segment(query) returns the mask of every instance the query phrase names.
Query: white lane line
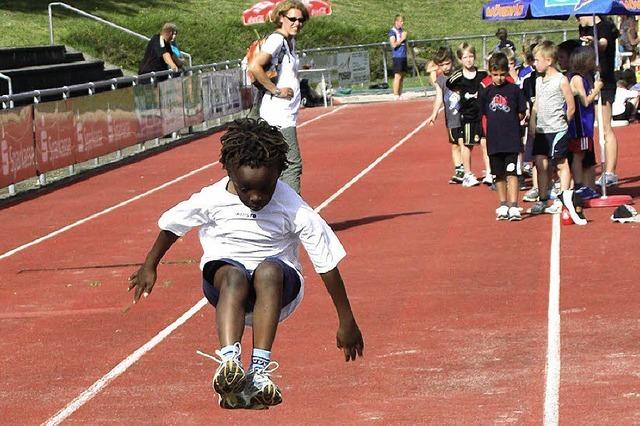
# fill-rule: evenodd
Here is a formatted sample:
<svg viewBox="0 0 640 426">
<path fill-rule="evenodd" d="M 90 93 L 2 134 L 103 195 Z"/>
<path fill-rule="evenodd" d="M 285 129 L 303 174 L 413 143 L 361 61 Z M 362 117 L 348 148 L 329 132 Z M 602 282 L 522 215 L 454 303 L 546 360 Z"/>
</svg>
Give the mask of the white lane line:
<svg viewBox="0 0 640 426">
<path fill-rule="evenodd" d="M 561 361 L 561 346 L 560 344 L 561 334 L 559 302 L 560 292 L 560 214 L 553 216 L 552 223 L 552 230 L 550 256 L 549 294 L 548 315 L 548 337 L 546 367 L 546 375 L 544 409 L 544 426 L 557 426 L 559 421 L 559 396 Z"/>
<path fill-rule="evenodd" d="M 157 187 L 101 211 L 79 220 L 75 222 L 20 246 L 10 250 L 0 255 L 0 260 L 7 258 L 28 248 L 50 239 L 83 224 L 113 211 L 154 193 L 176 183 L 212 167 L 220 162 L 216 161 L 208 164 L 163 184 Z M 347 106 L 344 105 L 329 112 L 302 123 L 297 127 L 299 128 L 316 121 L 329 115 L 333 114 Z"/>
<path fill-rule="evenodd" d="M 67 405 L 44 423 L 45 425 L 50 426 L 57 425 L 68 417 L 96 395 L 113 380 L 126 371 L 132 365 L 140 359 L 144 354 L 152 349 L 163 340 L 172 332 L 198 312 L 201 308 L 208 304 L 206 298 L 202 298 L 191 308 L 173 323 L 164 329 L 148 342 L 126 358 L 105 375 L 84 391 Z M 419 125 L 419 126 L 379 157 L 365 169 L 326 200 L 313 210 L 319 212 L 334 200 L 356 181 L 370 171 L 392 152 L 409 139 L 418 131 L 426 125 L 426 120 Z"/>
</svg>

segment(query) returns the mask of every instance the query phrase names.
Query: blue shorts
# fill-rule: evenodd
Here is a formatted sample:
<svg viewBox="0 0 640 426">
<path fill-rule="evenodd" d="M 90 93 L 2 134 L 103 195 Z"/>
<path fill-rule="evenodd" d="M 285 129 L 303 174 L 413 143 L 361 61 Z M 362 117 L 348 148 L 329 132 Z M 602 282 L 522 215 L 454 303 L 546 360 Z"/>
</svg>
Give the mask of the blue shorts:
<svg viewBox="0 0 640 426">
<path fill-rule="evenodd" d="M 243 271 L 250 285 L 249 293 L 245 305 L 245 313 L 252 313 L 255 305 L 256 297 L 255 289 L 253 286 L 253 274 L 248 271 L 245 266 L 235 260 L 222 258 L 218 260 L 207 262 L 203 268 L 203 290 L 206 298 L 214 307 L 217 305 L 219 297 L 219 291 L 213 286 L 215 274 L 220 267 L 227 265 L 231 265 Z M 283 277 L 282 308 L 286 307 L 298 298 L 301 288 L 301 280 L 296 270 L 281 260 L 276 258 L 268 258 L 264 260 L 275 263 L 282 267 Z"/>
<path fill-rule="evenodd" d="M 545 156 L 550 159 L 555 161 L 567 158 L 569 153 L 569 145 L 570 137 L 567 131 L 555 133 L 536 133 L 533 143 L 533 156 Z"/>
</svg>

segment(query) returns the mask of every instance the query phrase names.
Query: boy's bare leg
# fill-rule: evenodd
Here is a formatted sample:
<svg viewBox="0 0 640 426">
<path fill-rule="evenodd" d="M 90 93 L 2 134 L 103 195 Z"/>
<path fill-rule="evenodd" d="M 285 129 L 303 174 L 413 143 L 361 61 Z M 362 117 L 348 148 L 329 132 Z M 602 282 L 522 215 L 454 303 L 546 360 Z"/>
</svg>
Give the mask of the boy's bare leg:
<svg viewBox="0 0 640 426">
<path fill-rule="evenodd" d="M 556 164 L 558 176 L 560 180 L 561 192 L 570 189 L 571 185 L 571 170 L 568 161 L 565 157 L 564 159 L 558 160 L 557 165 Z"/>
<path fill-rule="evenodd" d="M 618 144 L 616 136 L 611 125 L 612 115 L 612 107 L 610 103 L 606 103 L 602 107 L 603 122 L 601 127 L 603 131 L 606 142 L 605 147 L 606 158 L 605 165 L 605 171 L 611 173 L 616 173 L 618 154 Z"/>
<path fill-rule="evenodd" d="M 219 298 L 216 307 L 216 320 L 217 330 L 221 346 L 224 347 L 241 341 L 242 336 L 245 324 L 245 303 L 249 293 L 249 283 L 244 272 L 231 265 L 224 265 L 216 271 L 214 279 L 214 286 L 219 292 Z"/>
<path fill-rule="evenodd" d="M 584 178 L 583 168 L 582 164 L 584 157 L 584 153 L 580 152 L 581 153 L 574 153 L 572 162 L 571 167 L 571 171 L 573 175 L 574 181 L 583 185 L 586 185 Z"/>
<path fill-rule="evenodd" d="M 596 167 L 592 166 L 585 169 L 583 169 L 583 185 L 587 186 L 593 189 L 595 189 L 596 185 L 595 184 L 595 168 Z"/>
<path fill-rule="evenodd" d="M 499 200 L 501 204 L 505 204 L 507 201 L 507 183 L 504 178 L 496 178 L 495 181 L 496 190 L 498 195 Z"/>
<path fill-rule="evenodd" d="M 545 156 L 537 155 L 535 158 L 537 173 L 538 191 L 539 189 L 540 199 L 548 199 L 550 178 L 549 167 L 549 159 Z"/>
<path fill-rule="evenodd" d="M 490 162 L 487 149 L 487 144 L 486 137 L 485 139 L 484 137 L 480 139 L 480 144 L 482 148 L 482 154 L 484 166 L 485 174 L 485 176 L 491 174 Z"/>
<path fill-rule="evenodd" d="M 451 144 L 451 148 L 452 160 L 454 168 L 458 166 L 463 163 L 462 159 L 461 150 L 460 146 L 456 144 Z"/>
<path fill-rule="evenodd" d="M 466 145 L 460 140 L 458 146 L 459 144 L 461 155 L 462 163 L 464 168 L 465 174 L 471 173 L 471 147 Z"/>
<path fill-rule="evenodd" d="M 270 351 L 274 342 L 281 308 L 284 278 L 282 269 L 280 265 L 274 262 L 265 261 L 260 264 L 254 273 L 254 278 L 253 282 L 256 293 L 256 301 L 253 313 L 253 332 L 254 348 L 264 349 Z"/>
<path fill-rule="evenodd" d="M 517 206 L 518 201 L 519 189 L 518 179 L 517 175 L 508 175 L 507 178 L 507 184 L 506 182 L 507 190 L 507 199 L 511 207 L 512 206 Z"/>
<path fill-rule="evenodd" d="M 402 89 L 403 77 L 404 77 L 402 73 L 395 73 L 394 75 L 393 88 L 393 92 L 395 96 L 400 96 L 401 94 Z"/>
</svg>

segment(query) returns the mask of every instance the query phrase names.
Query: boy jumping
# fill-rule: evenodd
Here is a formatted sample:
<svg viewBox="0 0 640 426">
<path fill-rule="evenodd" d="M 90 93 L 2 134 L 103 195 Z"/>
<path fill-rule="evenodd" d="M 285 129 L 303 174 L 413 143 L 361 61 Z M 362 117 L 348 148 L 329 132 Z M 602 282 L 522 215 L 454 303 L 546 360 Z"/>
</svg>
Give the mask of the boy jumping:
<svg viewBox="0 0 640 426">
<path fill-rule="evenodd" d="M 343 350 L 346 362 L 362 355 L 364 346 L 362 336 L 353 314 L 337 264 L 346 254 L 337 237 L 323 219 L 304 202 L 296 192 L 277 178 L 288 165 L 286 158 L 287 145 L 278 129 L 261 120 L 245 119 L 235 121 L 223 137 L 220 161 L 229 176 L 202 190 L 164 213 L 158 223 L 161 230 L 143 264 L 129 279 L 129 290 L 135 289 L 134 303 L 150 294 L 156 281 L 158 264 L 169 248 L 192 228 L 199 227 L 200 242 L 204 252 L 200 263 L 205 297 L 216 309 L 216 326 L 221 349 L 216 351 L 219 358 L 211 357 L 220 363 L 213 377 L 213 387 L 223 408 L 266 408 L 282 403 L 281 390 L 268 376 L 279 365 L 270 359 L 278 324 L 292 313 L 300 303 L 304 292 L 303 277 L 298 256 L 298 245 L 301 241 L 330 294 L 338 315 L 337 347 Z M 240 343 L 245 325 L 253 326 L 253 350 L 250 367 L 245 373 L 240 357 Z"/>
</svg>

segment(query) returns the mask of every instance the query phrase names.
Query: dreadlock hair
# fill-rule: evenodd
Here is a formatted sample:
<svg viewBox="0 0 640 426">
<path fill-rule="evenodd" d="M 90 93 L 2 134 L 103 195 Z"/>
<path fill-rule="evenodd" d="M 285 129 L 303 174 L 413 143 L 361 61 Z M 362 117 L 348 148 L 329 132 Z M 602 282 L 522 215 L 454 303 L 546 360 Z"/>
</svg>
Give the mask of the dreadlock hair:
<svg viewBox="0 0 640 426">
<path fill-rule="evenodd" d="M 275 166 L 281 171 L 285 170 L 289 164 L 286 155 L 289 148 L 278 128 L 270 125 L 265 120 L 245 118 L 235 120 L 228 126 L 228 130 L 221 138 L 222 147 L 220 157 L 220 162 L 227 171 L 231 167 L 248 166 L 252 167 Z"/>
</svg>

